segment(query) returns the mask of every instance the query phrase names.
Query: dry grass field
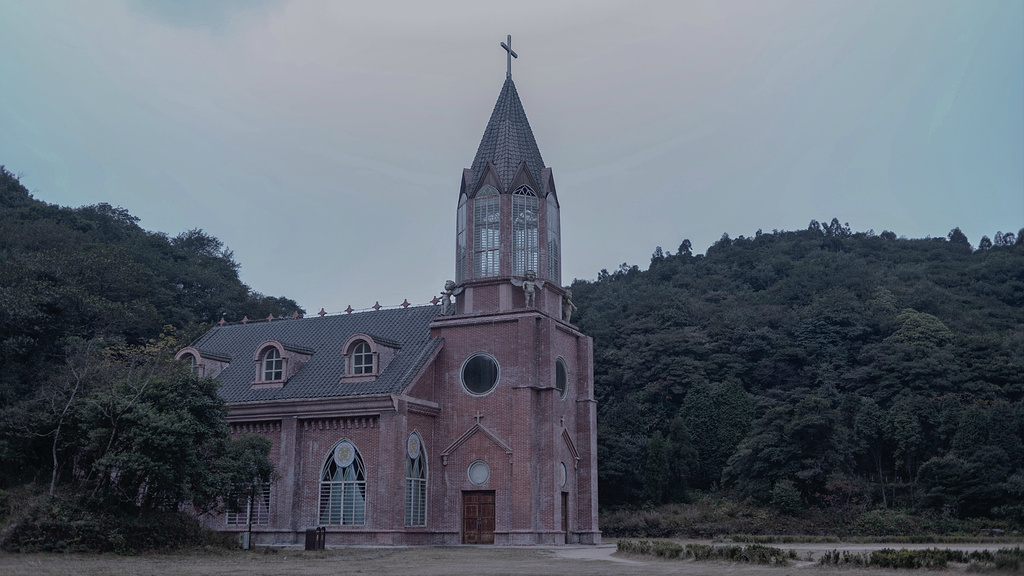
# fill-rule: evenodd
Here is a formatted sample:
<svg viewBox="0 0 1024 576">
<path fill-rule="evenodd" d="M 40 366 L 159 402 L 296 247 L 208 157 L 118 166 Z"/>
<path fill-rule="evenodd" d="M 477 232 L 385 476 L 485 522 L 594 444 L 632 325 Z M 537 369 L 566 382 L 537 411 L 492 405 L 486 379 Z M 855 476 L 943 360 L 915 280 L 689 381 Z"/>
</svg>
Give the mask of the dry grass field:
<svg viewBox="0 0 1024 576">
<path fill-rule="evenodd" d="M 614 546 L 592 547 L 542 547 L 520 548 L 490 547 L 360 547 L 331 549 L 323 552 L 308 552 L 295 548 L 258 549 L 253 551 L 198 551 L 132 556 L 64 554 L 0 554 L 0 574 L 8 576 L 147 575 L 160 576 L 181 575 L 242 576 L 287 575 L 305 576 L 363 574 L 376 576 L 546 575 L 572 576 L 595 575 L 621 576 L 638 575 L 747 575 L 864 576 L 908 575 L 908 570 L 856 569 L 820 567 L 808 558 L 836 548 L 859 552 L 894 546 L 862 544 L 851 545 L 793 544 L 779 547 L 797 550 L 801 559 L 786 566 L 770 566 L 715 562 L 700 562 L 617 556 Z M 957 548 L 967 550 L 1004 547 L 987 545 L 939 545 L 944 548 Z M 952 566 L 944 572 L 964 572 L 964 566 Z M 908 549 L 931 547 L 926 545 L 907 545 Z"/>
</svg>

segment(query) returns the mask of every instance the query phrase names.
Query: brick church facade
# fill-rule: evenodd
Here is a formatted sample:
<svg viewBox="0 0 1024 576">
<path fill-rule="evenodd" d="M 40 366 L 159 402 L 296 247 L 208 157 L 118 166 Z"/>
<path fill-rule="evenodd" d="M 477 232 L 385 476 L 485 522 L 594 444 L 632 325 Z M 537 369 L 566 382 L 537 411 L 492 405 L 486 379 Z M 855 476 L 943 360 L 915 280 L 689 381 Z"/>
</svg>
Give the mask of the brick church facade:
<svg viewBox="0 0 1024 576">
<path fill-rule="evenodd" d="M 597 512 L 596 414 L 593 385 L 592 340 L 571 324 L 571 295 L 561 287 L 559 203 L 551 170 L 544 163 L 509 73 L 470 168 L 463 171 L 456 209 L 456 279 L 448 283 L 437 305 L 218 326 L 176 356 L 194 363 L 201 374 L 219 378 L 232 434 L 260 434 L 270 439 L 277 477 L 253 499 L 203 519 L 208 528 L 243 532 L 251 521 L 254 543 L 301 543 L 307 528 L 326 527 L 326 544 L 523 544 L 600 543 Z"/>
</svg>

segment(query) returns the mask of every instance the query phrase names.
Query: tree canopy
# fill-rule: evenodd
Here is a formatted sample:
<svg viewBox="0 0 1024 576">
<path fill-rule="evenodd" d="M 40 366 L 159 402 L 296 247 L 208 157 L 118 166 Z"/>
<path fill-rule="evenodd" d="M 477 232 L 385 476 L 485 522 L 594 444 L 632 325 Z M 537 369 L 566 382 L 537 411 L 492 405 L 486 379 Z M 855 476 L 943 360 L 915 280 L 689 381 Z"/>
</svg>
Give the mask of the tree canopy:
<svg viewBox="0 0 1024 576">
<path fill-rule="evenodd" d="M 173 237 L 143 230 L 130 212 L 104 204 L 69 209 L 35 200 L 12 174 L 0 166 L 0 463 L 0 488 L 33 483 L 47 487 L 50 494 L 65 488 L 100 507 L 137 510 L 176 510 L 184 505 L 198 511 L 221 504 L 223 495 L 272 476 L 268 442 L 259 438 L 230 439 L 224 419 L 226 410 L 214 380 L 198 378 L 189 368 L 172 359 L 175 351 L 219 319 L 304 313 L 292 299 L 262 296 L 241 282 L 231 253 L 218 239 L 196 228 Z"/>
<path fill-rule="evenodd" d="M 602 506 L 685 500 L 686 490 L 720 491 L 764 504 L 792 505 L 794 494 L 804 506 L 856 501 L 866 505 L 932 508 L 962 515 L 1020 516 L 1024 418 L 1024 235 L 1000 232 L 974 250 L 959 228 L 944 238 L 907 239 L 890 232 L 854 232 L 834 218 L 827 225 L 812 221 L 806 230 L 762 232 L 733 239 L 727 234 L 701 255 L 684 239 L 675 255 L 657 248 L 646 271 L 625 263 L 612 273 L 602 269 L 595 281 L 576 280 L 572 286 L 580 329 L 595 339 L 595 392 L 598 402 L 599 489 Z M 653 466 L 672 453 L 670 464 Z"/>
</svg>

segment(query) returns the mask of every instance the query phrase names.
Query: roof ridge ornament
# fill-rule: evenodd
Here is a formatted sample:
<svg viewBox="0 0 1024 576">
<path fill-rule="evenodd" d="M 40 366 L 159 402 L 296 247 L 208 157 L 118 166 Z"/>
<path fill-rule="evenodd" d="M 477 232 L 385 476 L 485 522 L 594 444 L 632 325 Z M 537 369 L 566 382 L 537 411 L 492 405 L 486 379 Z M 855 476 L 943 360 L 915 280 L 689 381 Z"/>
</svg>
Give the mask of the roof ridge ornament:
<svg viewBox="0 0 1024 576">
<path fill-rule="evenodd" d="M 511 70 L 511 62 L 512 58 L 518 58 L 518 56 L 512 49 L 511 35 L 507 35 L 507 45 L 504 41 L 500 43 L 501 47 L 507 52 L 507 72 L 506 79 L 512 79 Z"/>
</svg>

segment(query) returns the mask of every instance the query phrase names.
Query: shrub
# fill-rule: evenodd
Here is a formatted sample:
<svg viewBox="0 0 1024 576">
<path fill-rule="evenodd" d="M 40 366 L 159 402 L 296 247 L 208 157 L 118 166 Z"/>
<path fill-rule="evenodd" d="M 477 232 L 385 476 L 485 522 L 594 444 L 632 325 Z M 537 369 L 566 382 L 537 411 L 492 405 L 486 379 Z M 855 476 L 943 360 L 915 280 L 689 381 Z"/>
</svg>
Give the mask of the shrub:
<svg viewBox="0 0 1024 576">
<path fill-rule="evenodd" d="M 114 510 L 93 511 L 77 502 L 58 498 L 48 499 L 22 510 L 12 521 L 0 544 L 0 548 L 8 552 L 111 552 L 127 555 L 146 550 L 179 548 L 207 544 L 207 533 L 201 529 L 196 519 L 188 514 L 176 512 L 149 511 L 143 515 Z"/>
<path fill-rule="evenodd" d="M 620 540 L 617 543 L 617 551 L 626 554 L 647 555 L 651 554 L 653 547 L 651 541 L 642 540 L 638 541 Z"/>
<path fill-rule="evenodd" d="M 786 514 L 792 514 L 800 511 L 803 507 L 803 500 L 799 491 L 793 482 L 789 480 L 779 480 L 772 489 L 771 505 L 780 511 Z"/>
<path fill-rule="evenodd" d="M 652 553 L 656 556 L 672 559 L 673 558 L 679 558 L 683 557 L 684 547 L 678 543 L 666 541 L 654 541 L 652 547 Z"/>
</svg>

